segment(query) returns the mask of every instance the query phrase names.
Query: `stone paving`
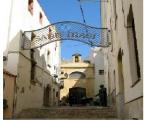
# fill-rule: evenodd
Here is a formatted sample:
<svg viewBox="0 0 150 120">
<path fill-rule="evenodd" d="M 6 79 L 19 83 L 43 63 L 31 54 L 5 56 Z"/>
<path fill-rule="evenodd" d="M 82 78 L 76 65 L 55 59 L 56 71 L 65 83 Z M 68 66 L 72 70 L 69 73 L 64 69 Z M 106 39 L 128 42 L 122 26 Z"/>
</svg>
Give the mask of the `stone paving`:
<svg viewBox="0 0 150 120">
<path fill-rule="evenodd" d="M 22 118 L 41 119 L 53 119 L 57 120 L 61 119 L 68 120 L 73 119 L 77 120 L 82 119 L 90 119 L 94 120 L 102 118 L 109 118 L 106 120 L 117 120 L 116 117 L 116 112 L 113 108 L 109 107 L 100 107 L 91 106 L 87 107 L 59 107 L 43 108 L 34 108 L 26 109 L 20 112 L 17 116 L 17 118 Z M 106 119 L 101 119 L 104 120 Z"/>
</svg>

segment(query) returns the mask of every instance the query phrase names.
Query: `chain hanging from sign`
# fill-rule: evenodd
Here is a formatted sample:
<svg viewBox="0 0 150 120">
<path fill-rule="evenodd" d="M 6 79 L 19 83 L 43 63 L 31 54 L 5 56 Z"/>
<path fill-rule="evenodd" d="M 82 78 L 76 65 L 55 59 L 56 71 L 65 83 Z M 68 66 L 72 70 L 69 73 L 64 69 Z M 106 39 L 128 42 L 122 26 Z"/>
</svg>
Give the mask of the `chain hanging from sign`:
<svg viewBox="0 0 150 120">
<path fill-rule="evenodd" d="M 64 21 L 62 22 L 58 22 L 47 26 L 41 29 L 29 31 L 25 31 L 23 34 L 23 49 L 34 49 L 45 45 L 56 41 L 68 40 L 72 40 L 81 42 L 89 45 L 93 47 L 93 46 L 102 47 L 107 47 L 110 45 L 109 40 L 109 32 L 107 28 L 98 28 L 89 26 L 81 23 L 70 21 Z"/>
</svg>

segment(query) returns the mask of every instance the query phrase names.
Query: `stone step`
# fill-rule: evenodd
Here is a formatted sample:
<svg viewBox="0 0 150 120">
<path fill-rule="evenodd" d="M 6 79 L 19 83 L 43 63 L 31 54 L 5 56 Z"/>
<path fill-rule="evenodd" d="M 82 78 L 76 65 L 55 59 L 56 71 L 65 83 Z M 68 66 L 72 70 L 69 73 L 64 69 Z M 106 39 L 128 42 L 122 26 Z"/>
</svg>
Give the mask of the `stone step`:
<svg viewBox="0 0 150 120">
<path fill-rule="evenodd" d="M 116 118 L 116 112 L 113 108 L 109 107 L 59 107 L 57 108 L 34 108 L 26 109 L 20 112 L 17 116 L 17 118 L 77 118 L 81 119 L 86 118 Z"/>
</svg>

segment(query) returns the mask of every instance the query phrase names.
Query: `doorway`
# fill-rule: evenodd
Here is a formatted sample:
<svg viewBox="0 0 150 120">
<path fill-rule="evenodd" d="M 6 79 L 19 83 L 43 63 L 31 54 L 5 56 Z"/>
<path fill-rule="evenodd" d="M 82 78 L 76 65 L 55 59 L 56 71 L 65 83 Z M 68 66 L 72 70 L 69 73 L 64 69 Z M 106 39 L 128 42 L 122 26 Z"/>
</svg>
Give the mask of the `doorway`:
<svg viewBox="0 0 150 120">
<path fill-rule="evenodd" d="M 44 101 L 44 106 L 48 107 L 50 102 L 50 88 L 48 84 L 45 89 L 44 87 L 44 98 L 43 103 Z"/>
<path fill-rule="evenodd" d="M 85 98 L 86 96 L 86 88 L 76 87 L 72 87 L 74 88 L 70 88 L 69 91 L 69 103 L 72 107 L 72 105 L 76 105 L 79 104 L 77 105 L 82 104 L 82 98 Z"/>
</svg>

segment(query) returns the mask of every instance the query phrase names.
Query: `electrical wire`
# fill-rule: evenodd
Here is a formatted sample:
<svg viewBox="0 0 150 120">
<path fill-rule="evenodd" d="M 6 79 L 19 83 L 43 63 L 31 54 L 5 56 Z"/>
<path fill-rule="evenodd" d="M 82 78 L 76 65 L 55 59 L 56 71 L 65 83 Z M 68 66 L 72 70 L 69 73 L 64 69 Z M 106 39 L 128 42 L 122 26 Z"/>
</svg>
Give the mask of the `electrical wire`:
<svg viewBox="0 0 150 120">
<path fill-rule="evenodd" d="M 82 17 L 83 21 L 83 23 L 85 23 L 86 24 L 84 12 L 81 4 L 80 0 L 78 0 L 80 7 Z"/>
<path fill-rule="evenodd" d="M 81 16 L 82 14 L 83 23 L 86 25 L 86 22 L 84 12 L 82 7 L 82 3 L 81 2 L 85 1 L 94 2 L 92 1 L 102 2 L 103 1 L 108 2 L 108 0 L 78 0 L 80 6 Z M 87 27 L 85 27 L 86 32 L 88 35 L 88 31 Z M 93 44 L 90 40 L 89 38 L 89 42 L 91 43 L 91 48 L 93 45 Z"/>
</svg>

